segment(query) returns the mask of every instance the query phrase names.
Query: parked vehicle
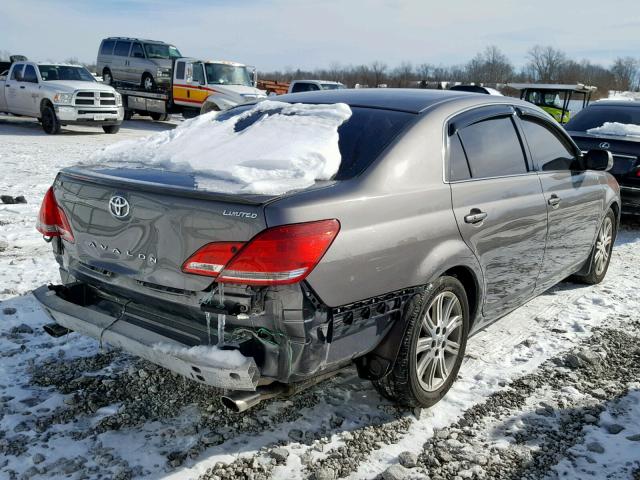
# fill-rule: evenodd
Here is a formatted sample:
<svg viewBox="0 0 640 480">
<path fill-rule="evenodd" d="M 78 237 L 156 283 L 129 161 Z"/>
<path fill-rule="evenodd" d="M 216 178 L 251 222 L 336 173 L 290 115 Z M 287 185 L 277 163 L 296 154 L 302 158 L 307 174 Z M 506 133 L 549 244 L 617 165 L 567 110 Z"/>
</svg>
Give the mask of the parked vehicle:
<svg viewBox="0 0 640 480">
<path fill-rule="evenodd" d="M 6 77 L 0 77 L 0 112 L 37 118 L 41 121 L 44 131 L 49 134 L 58 134 L 62 126 L 79 124 L 102 127 L 105 133 L 117 133 L 124 116 L 121 97 L 112 87 L 96 82 L 91 73 L 81 66 L 75 65 L 18 61 L 12 65 Z"/>
<path fill-rule="evenodd" d="M 288 90 L 288 93 L 296 93 L 312 91 L 324 90 L 328 90 L 345 89 L 346 87 L 342 83 L 333 81 L 315 80 L 295 80 L 290 83 Z"/>
<path fill-rule="evenodd" d="M 448 91 L 372 89 L 306 93 L 278 97 L 283 102 L 310 104 L 347 103 L 353 114 L 338 130 L 342 162 L 334 179 L 280 195 L 234 195 L 208 190 L 188 174 L 150 168 L 130 170 L 105 166 L 62 169 L 42 203 L 37 229 L 51 240 L 63 283 L 36 289 L 35 296 L 56 323 L 47 327 L 55 336 L 73 330 L 110 343 L 199 382 L 231 390 L 222 401 L 239 412 L 269 397 L 293 393 L 355 362 L 361 377 L 372 380 L 382 394 L 404 405 L 427 406 L 435 404 L 453 384 L 465 353 L 466 338 L 572 274 L 579 282 L 599 283 L 606 274 L 619 221 L 620 201 L 618 184 L 606 171 L 612 165 L 610 152 L 595 149 L 584 154 L 550 116 L 531 104 L 508 97 L 493 97 Z M 212 344 L 207 322 L 217 320 L 223 331 L 225 348 L 242 356 L 233 366 L 189 347 Z M 241 105 L 220 115 L 219 121 L 249 110 L 253 105 Z M 263 117 L 257 114 L 243 119 L 243 129 Z"/>
<path fill-rule="evenodd" d="M 160 41 L 121 37 L 108 37 L 101 42 L 97 58 L 97 72 L 102 75 L 104 83 L 108 85 L 117 82 L 138 86 L 147 91 L 155 90 L 159 86 L 169 86 L 171 82 L 173 63 L 176 59 L 182 57 L 178 49 L 173 45 Z"/>
<path fill-rule="evenodd" d="M 501 96 L 502 95 L 498 90 L 488 87 L 481 86 L 477 85 L 455 85 L 450 88 L 450 90 L 457 91 L 462 91 L 472 93 L 479 93 L 484 94 Z"/>
<path fill-rule="evenodd" d="M 597 87 L 580 84 L 569 85 L 561 84 L 512 83 L 506 86 L 520 90 L 520 98 L 538 106 L 551 115 L 558 122 L 562 124 L 567 123 L 571 117 L 571 112 L 569 108 L 571 100 L 582 102 L 581 108 L 585 108 L 589 103 L 591 99 L 591 95 L 597 90 Z"/>
<path fill-rule="evenodd" d="M 256 86 L 257 88 L 266 92 L 267 96 L 280 95 L 288 93 L 290 82 L 285 82 L 266 79 L 258 79 Z"/>
<path fill-rule="evenodd" d="M 181 114 L 188 118 L 212 111 L 222 111 L 239 104 L 266 97 L 265 92 L 255 87 L 255 70 L 240 63 L 225 61 L 206 61 L 193 58 L 179 58 L 174 61 L 175 65 L 168 88 L 150 92 L 140 88 L 134 88 L 116 83 L 115 85 L 122 96 L 126 110 L 125 115 L 128 120 L 134 113 L 151 116 L 155 120 L 164 120 L 171 114 Z"/>
<path fill-rule="evenodd" d="M 614 165 L 610 172 L 617 180 L 620 185 L 622 200 L 622 213 L 640 215 L 640 101 L 600 101 L 593 103 L 576 115 L 565 127 L 578 146 L 584 151 L 594 148 L 605 148 L 613 153 Z M 620 130 L 618 131 L 605 129 L 601 132 L 589 131 L 607 124 L 614 124 L 611 128 Z M 630 127 L 636 129 L 635 135 L 631 132 L 624 132 Z"/>
</svg>

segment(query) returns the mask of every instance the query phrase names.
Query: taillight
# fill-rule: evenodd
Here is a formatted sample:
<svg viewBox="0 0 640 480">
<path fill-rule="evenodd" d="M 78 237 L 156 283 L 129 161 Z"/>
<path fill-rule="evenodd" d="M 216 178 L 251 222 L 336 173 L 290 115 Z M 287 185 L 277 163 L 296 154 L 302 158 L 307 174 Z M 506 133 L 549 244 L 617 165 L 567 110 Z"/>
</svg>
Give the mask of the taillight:
<svg viewBox="0 0 640 480">
<path fill-rule="evenodd" d="M 261 232 L 245 245 L 240 242 L 219 242 L 206 245 L 189 258 L 183 265 L 183 272 L 217 277 L 218 282 L 254 285 L 282 285 L 300 282 L 314 269 L 332 243 L 340 229 L 340 223 L 335 219 L 273 227 Z M 238 253 L 231 252 L 234 247 L 240 248 Z"/>
<path fill-rule="evenodd" d="M 270 228 L 256 235 L 225 267 L 217 279 L 222 282 L 256 285 L 282 285 L 296 283 L 303 280 L 314 269 L 334 240 L 340 228 L 339 222 L 335 219 L 287 225 Z"/>
<path fill-rule="evenodd" d="M 58 236 L 67 242 L 74 243 L 74 238 L 70 224 L 65 213 L 58 205 L 53 192 L 53 188 L 51 186 L 46 193 L 42 202 L 36 226 L 36 229 L 46 237 L 54 237 Z"/>
<path fill-rule="evenodd" d="M 214 277 L 218 275 L 224 267 L 239 250 L 244 244 L 244 242 L 216 242 L 205 245 L 197 251 L 182 265 L 182 272 Z"/>
</svg>

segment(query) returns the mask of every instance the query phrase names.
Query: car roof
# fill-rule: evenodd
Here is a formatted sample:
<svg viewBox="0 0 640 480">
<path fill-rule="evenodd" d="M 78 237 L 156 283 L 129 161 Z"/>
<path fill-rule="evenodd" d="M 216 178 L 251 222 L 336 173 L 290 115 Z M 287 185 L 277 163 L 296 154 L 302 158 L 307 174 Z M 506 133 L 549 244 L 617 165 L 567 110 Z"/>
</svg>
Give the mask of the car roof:
<svg viewBox="0 0 640 480">
<path fill-rule="evenodd" d="M 383 109 L 401 111 L 418 114 L 430 107 L 437 104 L 461 98 L 471 98 L 475 96 L 486 101 L 486 94 L 472 94 L 465 92 L 446 90 L 432 90 L 422 89 L 371 88 L 367 89 L 353 89 L 327 90 L 297 93 L 282 95 L 273 99 L 291 103 L 345 103 L 351 106 Z"/>
<path fill-rule="evenodd" d="M 598 101 L 590 103 L 587 108 L 590 107 L 607 106 L 630 107 L 636 107 L 636 108 L 640 107 L 640 101 L 630 100 L 598 100 Z"/>
<path fill-rule="evenodd" d="M 146 39 L 141 38 L 125 37 L 107 37 L 109 38 L 105 38 L 105 40 L 114 40 L 133 41 L 137 41 L 147 43 L 163 44 L 170 45 L 169 43 L 162 41 Z"/>
</svg>

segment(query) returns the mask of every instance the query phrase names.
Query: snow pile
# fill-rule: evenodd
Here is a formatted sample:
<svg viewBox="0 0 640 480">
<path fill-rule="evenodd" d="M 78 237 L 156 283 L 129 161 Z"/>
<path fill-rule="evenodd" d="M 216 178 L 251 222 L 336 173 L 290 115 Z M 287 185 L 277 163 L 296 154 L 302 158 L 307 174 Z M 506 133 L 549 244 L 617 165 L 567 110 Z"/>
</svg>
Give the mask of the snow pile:
<svg viewBox="0 0 640 480">
<path fill-rule="evenodd" d="M 241 366 L 247 362 L 247 358 L 241 354 L 238 350 L 225 350 L 221 349 L 216 346 L 210 346 L 200 345 L 188 348 L 164 343 L 153 344 L 153 349 L 168 355 L 174 356 L 186 361 L 199 362 L 209 362 L 221 368 L 233 368 Z"/>
<path fill-rule="evenodd" d="M 602 126 L 586 130 L 588 134 L 597 134 L 619 136 L 640 136 L 640 125 L 630 124 L 626 124 L 615 122 L 605 122 Z"/>
<path fill-rule="evenodd" d="M 162 132 L 140 141 L 128 141 L 109 146 L 91 157 L 90 163 L 113 164 L 120 166 L 153 166 L 178 171 L 194 172 L 198 187 L 229 193 L 279 194 L 294 189 L 304 188 L 314 184 L 316 180 L 327 180 L 337 173 L 341 160 L 338 144 L 338 127 L 351 116 L 351 109 L 345 104 L 318 105 L 296 104 L 266 100 L 229 119 L 225 113 L 213 112 L 185 122 L 174 130 Z"/>
</svg>

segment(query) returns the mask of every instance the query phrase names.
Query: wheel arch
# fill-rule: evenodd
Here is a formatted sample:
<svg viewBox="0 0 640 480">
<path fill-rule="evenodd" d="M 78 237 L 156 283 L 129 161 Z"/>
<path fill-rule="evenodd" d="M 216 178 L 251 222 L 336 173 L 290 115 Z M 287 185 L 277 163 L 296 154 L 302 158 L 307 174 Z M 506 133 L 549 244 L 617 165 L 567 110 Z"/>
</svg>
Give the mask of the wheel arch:
<svg viewBox="0 0 640 480">
<path fill-rule="evenodd" d="M 45 107 L 49 106 L 53 108 L 54 107 L 52 102 L 51 100 L 47 98 L 43 98 L 40 103 L 40 107 L 39 110 L 42 115 L 42 113 Z"/>
<path fill-rule="evenodd" d="M 469 325 L 470 331 L 475 322 L 480 311 L 481 301 L 480 303 L 481 293 L 480 283 L 476 275 L 472 269 L 467 266 L 459 265 L 448 269 L 438 276 L 450 276 L 456 278 L 462 284 L 467 296 L 469 311 Z"/>
</svg>

